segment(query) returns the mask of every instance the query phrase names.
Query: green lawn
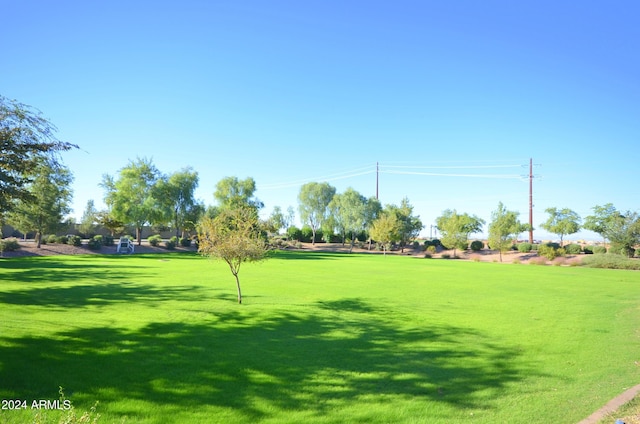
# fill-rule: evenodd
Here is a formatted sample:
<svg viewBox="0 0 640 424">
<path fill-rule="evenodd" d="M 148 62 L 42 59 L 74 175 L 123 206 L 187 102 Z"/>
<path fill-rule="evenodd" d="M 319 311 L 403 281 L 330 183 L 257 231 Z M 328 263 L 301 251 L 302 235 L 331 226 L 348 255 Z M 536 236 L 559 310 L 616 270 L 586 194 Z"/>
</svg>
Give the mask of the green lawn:
<svg viewBox="0 0 640 424">
<path fill-rule="evenodd" d="M 350 422 L 411 423 L 576 423 L 640 379 L 640 286 L 640 272 L 420 259 L 399 256 L 282 252 L 266 262 L 244 265 L 240 273 L 245 304 L 237 305 L 234 281 L 226 265 L 189 254 L 20 258 L 0 261 L 0 399 L 57 399 L 60 385 L 79 411 L 88 410 L 97 400 L 101 423 L 122 422 L 132 423 L 293 422 L 338 423 Z M 0 410 L 0 423 L 31 422 L 36 410 Z M 51 420 L 60 413 L 45 411 Z"/>
</svg>

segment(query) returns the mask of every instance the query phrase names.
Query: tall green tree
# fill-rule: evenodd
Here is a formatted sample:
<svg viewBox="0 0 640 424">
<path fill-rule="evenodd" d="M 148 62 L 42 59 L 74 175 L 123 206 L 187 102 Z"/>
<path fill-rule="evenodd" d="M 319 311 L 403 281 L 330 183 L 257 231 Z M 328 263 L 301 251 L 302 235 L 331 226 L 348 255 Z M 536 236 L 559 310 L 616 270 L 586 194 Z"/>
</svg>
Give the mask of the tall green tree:
<svg viewBox="0 0 640 424">
<path fill-rule="evenodd" d="M 372 238 L 370 232 L 373 224 L 378 218 L 382 212 L 383 208 L 380 202 L 376 197 L 372 196 L 367 201 L 365 206 L 364 215 L 364 225 L 366 230 L 368 234 L 368 250 L 371 250 Z"/>
<path fill-rule="evenodd" d="M 41 247 L 42 235 L 48 232 L 55 232 L 61 224 L 64 216 L 71 211 L 70 204 L 72 197 L 72 191 L 70 187 L 73 180 L 71 172 L 61 164 L 53 164 L 42 159 L 33 170 L 35 178 L 24 187 L 28 191 L 29 195 L 15 201 L 15 205 L 9 215 L 9 222 L 24 233 L 35 231 L 35 239 L 37 247 Z"/>
<path fill-rule="evenodd" d="M 105 174 L 101 186 L 106 190 L 105 202 L 113 219 L 123 222 L 128 225 L 134 226 L 138 245 L 141 244 L 143 226 L 159 220 L 159 211 L 157 207 L 157 200 L 154 196 L 154 192 L 160 173 L 150 159 L 138 158 L 134 161 L 130 161 L 128 165 L 119 170 L 117 179 Z"/>
<path fill-rule="evenodd" d="M 225 177 L 216 184 L 216 188 L 213 196 L 218 203 L 220 209 L 244 207 L 250 207 L 257 211 L 265 205 L 260 200 L 255 197 L 256 185 L 255 180 L 250 177 L 240 181 L 237 177 Z"/>
<path fill-rule="evenodd" d="M 372 223 L 370 230 L 370 234 L 371 238 L 382 245 L 383 249 L 383 253 L 386 257 L 386 252 L 390 247 L 393 242 L 400 240 L 402 228 L 402 224 L 394 213 L 382 212 Z"/>
<path fill-rule="evenodd" d="M 32 197 L 30 184 L 38 175 L 40 164 L 44 160 L 54 167 L 60 164 L 58 153 L 76 148 L 76 145 L 58 140 L 55 136 L 56 128 L 50 121 L 43 117 L 40 111 L 15 100 L 10 100 L 0 95 L 0 215 L 9 211 L 17 204 L 14 200 L 26 200 Z"/>
<path fill-rule="evenodd" d="M 489 226 L 489 233 L 488 242 L 490 247 L 499 251 L 500 260 L 502 263 L 502 253 L 508 251 L 516 241 L 518 234 L 525 230 L 526 226 L 521 223 L 518 219 L 519 213 L 514 211 L 507 210 L 503 203 L 499 202 L 497 209 L 492 212 L 491 219 Z"/>
<path fill-rule="evenodd" d="M 454 256 L 456 256 L 456 249 L 467 249 L 469 235 L 473 233 L 481 232 L 485 221 L 474 215 L 472 216 L 466 213 L 462 214 L 458 214 L 456 210 L 452 210 L 446 209 L 443 213 L 436 221 L 436 224 L 441 233 L 441 240 L 443 244 L 449 248 L 453 248 L 454 252 Z"/>
<path fill-rule="evenodd" d="M 593 214 L 586 217 L 583 226 L 583 228 L 594 232 L 602 236 L 605 244 L 607 240 L 607 234 L 611 229 L 613 221 L 620 215 L 612 203 L 608 203 L 602 206 L 597 205 L 592 208 Z"/>
<path fill-rule="evenodd" d="M 609 252 L 626 255 L 630 257 L 634 254 L 635 248 L 640 242 L 640 215 L 636 212 L 629 211 L 623 212 L 617 211 L 611 204 L 607 204 L 603 209 L 594 209 L 599 216 L 597 220 L 597 228 L 603 237 L 610 241 Z M 590 229 L 595 228 L 591 224 L 594 222 L 587 217 Z"/>
<path fill-rule="evenodd" d="M 346 234 L 351 234 L 350 253 L 352 252 L 357 233 L 361 232 L 365 227 L 365 223 L 367 208 L 367 199 L 352 188 L 347 188 L 344 193 L 335 194 L 328 206 L 331 211 L 331 215 L 335 217 L 342 235 L 343 244 L 344 246 Z"/>
<path fill-rule="evenodd" d="M 158 203 L 163 223 L 169 222 L 174 230 L 177 236 L 184 236 L 185 231 L 189 228 L 194 228 L 194 223 L 199 220 L 200 215 L 204 209 L 203 205 L 195 199 L 195 191 L 199 182 L 198 173 L 191 168 L 187 167 L 166 177 L 161 178 L 158 180 L 154 189 L 154 197 Z"/>
<path fill-rule="evenodd" d="M 323 222 L 327 219 L 329 211 L 328 206 L 336 192 L 335 188 L 325 182 L 323 183 L 312 182 L 303 185 L 300 190 L 298 197 L 300 217 L 302 222 L 308 224 L 312 230 L 312 244 L 315 244 L 316 233 L 318 229 L 322 228 Z"/>
<path fill-rule="evenodd" d="M 581 220 L 580 216 L 575 212 L 568 208 L 559 209 L 552 207 L 545 210 L 549 215 L 548 219 L 541 226 L 541 227 L 554 234 L 559 236 L 561 247 L 563 244 L 564 236 L 573 234 L 578 232 L 580 228 Z"/>
<path fill-rule="evenodd" d="M 81 233 L 89 237 L 95 232 L 96 228 L 96 224 L 98 220 L 98 212 L 95 207 L 93 199 L 89 199 L 86 204 L 85 209 L 81 218 L 79 229 Z"/>
<path fill-rule="evenodd" d="M 261 229 L 258 217 L 254 208 L 246 205 L 242 205 L 236 208 L 223 208 L 215 218 L 204 217 L 199 226 L 199 241 L 198 250 L 202 255 L 223 260 L 228 266 L 236 281 L 238 303 L 242 304 L 242 293 L 239 276 L 241 265 L 246 262 L 252 262 L 264 259 L 267 252 L 267 245 L 261 235 Z"/>
<path fill-rule="evenodd" d="M 400 206 L 390 205 L 387 206 L 388 210 L 396 215 L 401 226 L 400 229 L 400 242 L 401 250 L 403 253 L 405 247 L 414 239 L 418 236 L 423 227 L 423 225 L 419 217 L 413 215 L 413 207 L 410 203 L 408 198 L 406 197 L 401 200 Z"/>
</svg>

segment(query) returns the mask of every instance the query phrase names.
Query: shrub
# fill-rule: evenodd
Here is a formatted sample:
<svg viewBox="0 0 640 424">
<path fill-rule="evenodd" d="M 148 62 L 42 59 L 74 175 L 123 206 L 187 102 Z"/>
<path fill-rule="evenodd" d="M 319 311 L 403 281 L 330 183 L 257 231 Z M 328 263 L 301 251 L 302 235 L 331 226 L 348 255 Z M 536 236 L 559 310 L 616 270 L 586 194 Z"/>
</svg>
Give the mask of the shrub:
<svg viewBox="0 0 640 424">
<path fill-rule="evenodd" d="M 55 239 L 55 243 L 63 244 L 67 244 L 68 240 L 68 237 L 66 236 L 56 236 Z"/>
<path fill-rule="evenodd" d="M 578 244 L 570 244 L 564 247 L 568 255 L 569 254 L 573 255 L 580 254 L 582 251 L 582 249 L 580 245 Z"/>
<path fill-rule="evenodd" d="M 582 265 L 587 267 L 596 268 L 618 269 L 633 270 L 640 270 L 640 261 L 633 259 L 627 258 L 621 255 L 611 254 L 598 254 L 594 255 L 586 256 L 582 259 Z"/>
<path fill-rule="evenodd" d="M 425 240 L 424 245 L 425 246 L 427 247 L 432 246 L 436 247 L 441 246 L 441 243 L 439 239 L 434 239 L 430 240 Z"/>
<path fill-rule="evenodd" d="M 591 254 L 595 253 L 593 251 L 594 246 L 590 245 L 588 245 L 583 247 L 583 252 L 586 254 Z"/>
<path fill-rule="evenodd" d="M 552 260 L 559 256 L 563 256 L 567 251 L 563 248 L 556 248 L 557 243 L 550 243 L 543 245 L 539 246 L 538 255 L 547 258 L 548 260 Z"/>
<path fill-rule="evenodd" d="M 312 242 L 313 232 L 310 226 L 304 226 L 301 230 L 301 236 L 299 241 L 307 243 L 311 243 Z M 319 228 L 316 232 L 315 242 L 316 241 L 317 242 L 321 240 L 322 240 L 322 232 Z"/>
<path fill-rule="evenodd" d="M 175 236 L 170 239 L 166 241 L 165 242 L 165 248 L 169 250 L 174 250 L 176 246 L 176 243 L 177 239 Z"/>
<path fill-rule="evenodd" d="M 524 242 L 522 243 L 517 244 L 517 248 L 519 252 L 524 253 L 530 253 L 533 247 L 532 243 Z"/>
<path fill-rule="evenodd" d="M 449 254 L 443 254 L 440 256 L 444 259 L 450 259 L 451 257 L 451 255 Z"/>
<path fill-rule="evenodd" d="M 15 251 L 19 249 L 20 245 L 17 239 L 12 237 L 13 238 L 9 238 L 2 240 L 0 240 L 0 251 Z"/>
<path fill-rule="evenodd" d="M 106 246 L 114 246 L 115 244 L 114 237 L 109 235 L 103 237 L 103 245 Z"/>
<path fill-rule="evenodd" d="M 57 238 L 56 235 L 52 234 L 48 235 L 43 237 L 43 242 L 46 238 L 46 242 L 44 243 L 55 243 L 57 242 Z"/>
<path fill-rule="evenodd" d="M 437 249 L 436 250 L 436 246 L 432 245 L 428 245 L 426 249 L 426 252 L 431 255 L 435 254 Z"/>
<path fill-rule="evenodd" d="M 300 241 L 302 237 L 302 233 L 300 229 L 294 226 L 292 226 L 287 229 L 287 236 L 290 241 Z"/>
<path fill-rule="evenodd" d="M 432 254 L 431 254 L 427 252 L 427 253 L 424 254 L 424 258 L 432 258 Z"/>
<path fill-rule="evenodd" d="M 82 242 L 82 240 L 80 236 L 76 235 L 72 235 L 68 236 L 68 243 L 73 245 L 74 246 L 81 246 Z"/>
<path fill-rule="evenodd" d="M 607 251 L 606 247 L 602 246 L 594 246 L 592 252 L 593 250 L 593 254 L 605 254 Z"/>
<path fill-rule="evenodd" d="M 484 244 L 483 242 L 479 240 L 474 240 L 476 241 L 471 242 L 470 247 L 471 250 L 475 252 L 482 250 L 484 248 Z"/>
<path fill-rule="evenodd" d="M 103 236 L 101 235 L 96 235 L 88 241 L 88 245 L 89 249 L 94 250 L 100 250 L 103 245 Z"/>
<path fill-rule="evenodd" d="M 155 246 L 159 246 L 162 241 L 162 239 L 160 235 L 158 234 L 154 234 L 156 235 L 149 236 L 147 239 L 148 243 L 152 246 L 157 247 Z"/>
<path fill-rule="evenodd" d="M 184 237 L 179 239 L 179 242 L 182 247 L 190 247 L 191 245 L 192 240 L 190 238 Z"/>
</svg>

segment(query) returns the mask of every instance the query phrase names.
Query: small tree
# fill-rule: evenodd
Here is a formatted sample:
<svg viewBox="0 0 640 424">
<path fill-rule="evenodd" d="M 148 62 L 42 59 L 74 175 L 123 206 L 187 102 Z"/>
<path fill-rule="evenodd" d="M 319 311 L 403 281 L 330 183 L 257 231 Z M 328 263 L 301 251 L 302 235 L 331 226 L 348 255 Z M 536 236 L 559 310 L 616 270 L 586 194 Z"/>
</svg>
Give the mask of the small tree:
<svg viewBox="0 0 640 424">
<path fill-rule="evenodd" d="M 541 224 L 541 227 L 554 234 L 558 235 L 560 238 L 560 246 L 562 247 L 563 243 L 563 239 L 565 235 L 573 234 L 579 231 L 581 220 L 580 216 L 575 212 L 568 208 L 566 208 L 559 210 L 556 208 L 548 208 L 544 211 L 549 214 L 549 217 L 545 223 Z"/>
<path fill-rule="evenodd" d="M 514 211 L 508 211 L 501 201 L 499 202 L 497 211 L 492 212 L 492 220 L 489 226 L 489 237 L 488 241 L 491 248 L 499 251 L 500 259 L 502 263 L 502 253 L 508 250 L 512 247 L 517 235 L 524 230 L 524 226 L 518 221 L 518 213 Z"/>
<path fill-rule="evenodd" d="M 316 234 L 317 230 L 322 228 L 324 222 L 328 216 L 328 206 L 335 194 L 336 188 L 326 183 L 311 182 L 303 185 L 300 190 L 298 197 L 299 205 L 300 218 L 302 222 L 308 224 L 312 230 L 312 244 L 315 244 Z"/>
<path fill-rule="evenodd" d="M 445 210 L 441 216 L 437 218 L 436 223 L 442 235 L 441 242 L 449 248 L 453 248 L 455 257 L 457 248 L 466 248 L 470 234 L 480 232 L 485 221 L 475 216 L 471 216 L 466 213 L 462 214 L 458 214 L 455 210 Z"/>
<path fill-rule="evenodd" d="M 85 235 L 87 238 L 91 238 L 94 234 L 96 229 L 95 225 L 98 218 L 97 216 L 98 212 L 95 207 L 93 199 L 88 200 L 83 214 L 81 218 L 79 229 L 81 233 Z"/>
<path fill-rule="evenodd" d="M 380 243 L 383 248 L 383 254 L 386 255 L 387 246 L 388 246 L 394 241 L 400 240 L 402 225 L 395 214 L 389 213 L 382 213 L 372 224 L 370 230 L 370 235 L 372 239 Z"/>
<path fill-rule="evenodd" d="M 242 304 L 242 293 L 238 274 L 242 263 L 263 260 L 267 252 L 267 246 L 262 236 L 256 209 L 249 206 L 242 206 L 234 209 L 225 208 L 214 218 L 204 217 L 200 223 L 198 252 L 205 256 L 221 259 L 226 262 L 236 280 L 238 304 Z"/>
</svg>

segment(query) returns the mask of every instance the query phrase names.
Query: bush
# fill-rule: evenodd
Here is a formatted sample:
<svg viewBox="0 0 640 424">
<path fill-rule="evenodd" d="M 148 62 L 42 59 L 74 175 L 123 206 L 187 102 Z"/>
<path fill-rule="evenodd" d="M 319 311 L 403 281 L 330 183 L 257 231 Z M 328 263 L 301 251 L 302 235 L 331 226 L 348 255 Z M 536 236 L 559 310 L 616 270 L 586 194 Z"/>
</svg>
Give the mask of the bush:
<svg viewBox="0 0 640 424">
<path fill-rule="evenodd" d="M 471 242 L 470 247 L 471 250 L 475 252 L 482 250 L 484 248 L 484 244 L 483 242 L 479 240 L 474 240 L 476 241 Z"/>
<path fill-rule="evenodd" d="M 440 256 L 444 259 L 450 259 L 451 257 L 451 255 L 449 254 L 443 254 Z"/>
<path fill-rule="evenodd" d="M 12 237 L 13 238 L 9 238 L 2 240 L 0 240 L 0 251 L 15 251 L 19 249 L 20 245 L 17 239 Z"/>
<path fill-rule="evenodd" d="M 517 248 L 519 252 L 524 253 L 530 253 L 533 247 L 532 243 L 524 242 L 522 243 L 517 244 Z"/>
<path fill-rule="evenodd" d="M 602 246 L 594 246 L 592 252 L 593 250 L 593 254 L 605 254 L 607 251 L 606 247 Z"/>
<path fill-rule="evenodd" d="M 584 257 L 582 260 L 582 265 L 587 267 L 596 268 L 616 269 L 635 270 L 640 270 L 640 261 L 633 259 L 627 258 L 621 255 L 613 254 L 597 254 Z M 595 246 L 599 248 L 603 246 Z"/>
<path fill-rule="evenodd" d="M 114 246 L 115 244 L 114 237 L 109 235 L 103 237 L 103 245 L 106 246 Z"/>
<path fill-rule="evenodd" d="M 94 250 L 99 250 L 102 248 L 103 244 L 103 236 L 101 235 L 96 235 L 88 241 L 88 245 L 89 249 Z"/>
<path fill-rule="evenodd" d="M 177 242 L 177 238 L 178 237 L 174 236 L 169 239 L 170 240 L 165 241 L 165 248 L 169 250 L 173 250 L 176 248 Z"/>
<path fill-rule="evenodd" d="M 436 246 L 430 245 L 426 247 L 426 250 L 427 254 L 432 255 L 436 253 Z"/>
<path fill-rule="evenodd" d="M 160 235 L 158 234 L 147 237 L 147 240 L 150 245 L 155 247 L 159 246 L 162 241 L 162 239 Z"/>
<path fill-rule="evenodd" d="M 43 241 L 46 240 L 45 244 L 46 243 L 55 243 L 57 242 L 57 238 L 56 235 L 52 234 L 42 237 Z"/>
<path fill-rule="evenodd" d="M 548 260 L 552 260 L 559 256 L 563 256 L 566 252 L 564 248 L 556 248 L 557 243 L 549 243 L 544 245 L 540 245 L 538 249 L 538 255 L 547 258 Z"/>
<path fill-rule="evenodd" d="M 583 249 L 584 254 L 591 254 L 595 253 L 593 251 L 594 246 L 590 245 L 586 245 L 588 246 L 584 246 Z"/>
<path fill-rule="evenodd" d="M 66 236 L 56 236 L 55 239 L 55 243 L 63 244 L 67 244 L 68 240 L 68 237 Z"/>
<path fill-rule="evenodd" d="M 179 239 L 179 242 L 182 247 L 190 247 L 191 245 L 192 240 L 190 238 L 184 237 Z"/>
<path fill-rule="evenodd" d="M 76 235 L 72 235 L 68 236 L 68 243 L 73 245 L 74 246 L 81 246 L 82 242 L 82 240 L 80 236 Z"/>
<path fill-rule="evenodd" d="M 582 249 L 580 245 L 578 244 L 570 244 L 564 247 L 568 255 L 569 254 L 573 255 L 580 254 L 582 251 Z"/>
<path fill-rule="evenodd" d="M 300 229 L 294 226 L 292 226 L 288 228 L 286 232 L 287 236 L 290 241 L 300 241 L 302 237 L 302 234 Z"/>
</svg>

